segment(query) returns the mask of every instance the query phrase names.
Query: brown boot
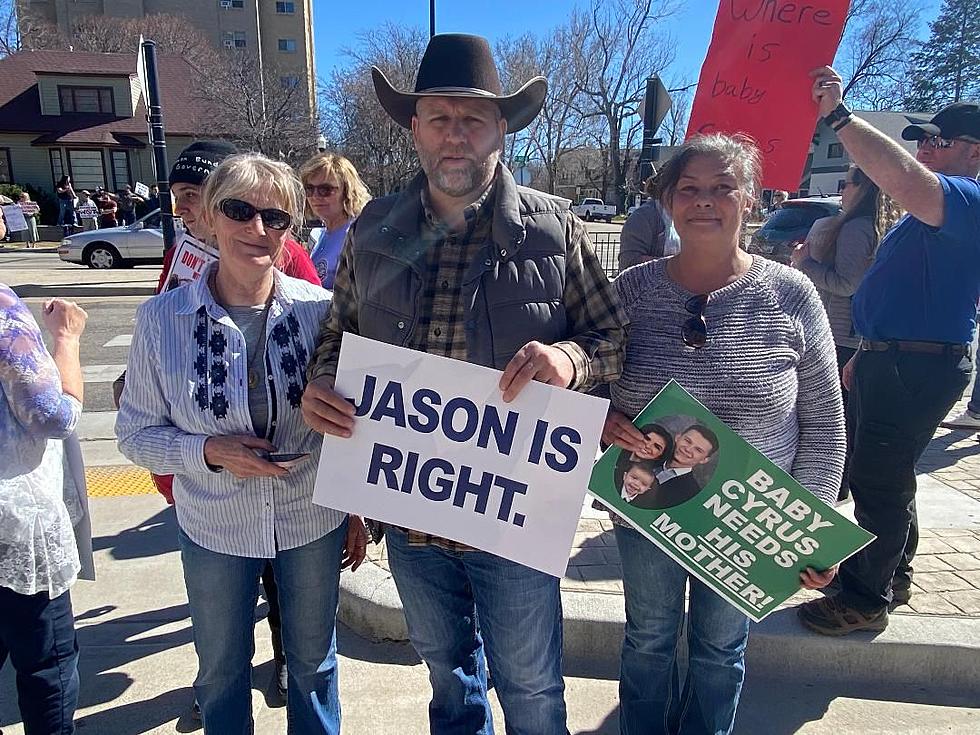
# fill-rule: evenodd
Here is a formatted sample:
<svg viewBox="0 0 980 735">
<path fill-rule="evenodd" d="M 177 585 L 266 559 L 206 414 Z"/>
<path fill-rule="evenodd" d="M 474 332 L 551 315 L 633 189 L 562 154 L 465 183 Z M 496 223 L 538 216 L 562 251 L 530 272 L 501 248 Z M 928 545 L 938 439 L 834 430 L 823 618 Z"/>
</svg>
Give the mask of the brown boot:
<svg viewBox="0 0 980 735">
<path fill-rule="evenodd" d="M 836 597 L 818 599 L 801 605 L 797 608 L 800 621 L 812 631 L 829 636 L 841 636 L 858 631 L 883 632 L 888 624 L 888 612 L 887 607 L 872 613 L 865 613 L 845 605 Z"/>
</svg>

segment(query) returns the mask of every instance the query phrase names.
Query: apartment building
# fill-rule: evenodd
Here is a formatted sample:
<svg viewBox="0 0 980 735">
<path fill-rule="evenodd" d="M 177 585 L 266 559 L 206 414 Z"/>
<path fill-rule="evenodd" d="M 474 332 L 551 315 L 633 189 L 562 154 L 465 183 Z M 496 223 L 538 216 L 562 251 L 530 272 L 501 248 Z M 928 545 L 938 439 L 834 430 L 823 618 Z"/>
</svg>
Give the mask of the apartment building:
<svg viewBox="0 0 980 735">
<path fill-rule="evenodd" d="M 91 15 L 130 18 L 153 14 L 165 14 L 183 16 L 219 47 L 253 53 L 258 64 L 268 73 L 274 73 L 284 87 L 303 86 L 308 93 L 309 109 L 314 111 L 316 89 L 312 21 L 313 15 L 312 0 L 17 0 L 20 12 L 55 25 L 66 35 L 80 19 Z"/>
</svg>

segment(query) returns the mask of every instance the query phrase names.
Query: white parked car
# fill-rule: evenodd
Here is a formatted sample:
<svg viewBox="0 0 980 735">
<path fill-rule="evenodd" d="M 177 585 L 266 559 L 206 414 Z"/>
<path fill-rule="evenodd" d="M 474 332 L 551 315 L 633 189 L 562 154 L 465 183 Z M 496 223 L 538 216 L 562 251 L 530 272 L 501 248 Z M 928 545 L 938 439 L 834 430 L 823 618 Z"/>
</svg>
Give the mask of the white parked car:
<svg viewBox="0 0 980 735">
<path fill-rule="evenodd" d="M 599 219 L 611 222 L 613 217 L 617 214 L 617 208 L 613 205 L 606 205 L 601 199 L 593 198 L 584 198 L 580 204 L 571 206 L 571 211 L 588 222 Z"/>
<path fill-rule="evenodd" d="M 77 233 L 63 239 L 58 251 L 59 256 L 63 261 L 86 265 L 91 268 L 110 268 L 129 267 L 139 264 L 154 264 L 159 265 L 163 263 L 163 238 L 161 226 L 160 210 L 156 209 L 131 225 L 115 227 Z"/>
</svg>

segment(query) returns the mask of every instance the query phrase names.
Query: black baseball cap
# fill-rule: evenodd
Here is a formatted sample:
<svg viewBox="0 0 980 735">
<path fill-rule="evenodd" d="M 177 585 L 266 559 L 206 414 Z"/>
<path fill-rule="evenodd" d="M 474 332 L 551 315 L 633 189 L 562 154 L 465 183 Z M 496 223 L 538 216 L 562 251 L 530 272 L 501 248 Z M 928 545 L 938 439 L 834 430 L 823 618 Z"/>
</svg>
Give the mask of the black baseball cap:
<svg viewBox="0 0 980 735">
<path fill-rule="evenodd" d="M 980 104 L 973 102 L 955 102 L 943 108 L 928 122 L 914 124 L 905 128 L 902 133 L 902 138 L 906 140 L 919 140 L 931 136 L 939 136 L 947 139 L 964 138 L 980 143 Z"/>
</svg>

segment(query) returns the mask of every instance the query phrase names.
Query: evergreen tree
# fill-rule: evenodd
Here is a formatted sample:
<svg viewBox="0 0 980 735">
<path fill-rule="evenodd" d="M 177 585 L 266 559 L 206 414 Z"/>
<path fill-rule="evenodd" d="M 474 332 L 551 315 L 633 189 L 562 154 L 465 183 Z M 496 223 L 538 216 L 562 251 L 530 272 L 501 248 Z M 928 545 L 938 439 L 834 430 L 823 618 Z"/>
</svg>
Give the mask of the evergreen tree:
<svg viewBox="0 0 980 735">
<path fill-rule="evenodd" d="M 934 111 L 954 101 L 980 99 L 980 3 L 975 0 L 944 0 L 939 16 L 930 25 L 930 37 L 911 57 L 911 82 L 905 108 L 912 111 Z"/>
</svg>

